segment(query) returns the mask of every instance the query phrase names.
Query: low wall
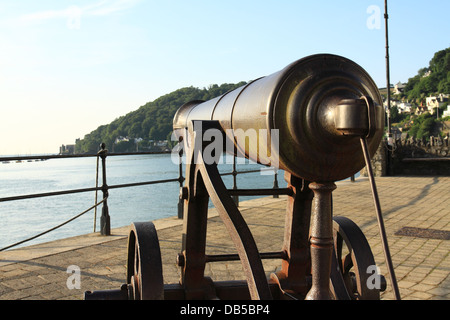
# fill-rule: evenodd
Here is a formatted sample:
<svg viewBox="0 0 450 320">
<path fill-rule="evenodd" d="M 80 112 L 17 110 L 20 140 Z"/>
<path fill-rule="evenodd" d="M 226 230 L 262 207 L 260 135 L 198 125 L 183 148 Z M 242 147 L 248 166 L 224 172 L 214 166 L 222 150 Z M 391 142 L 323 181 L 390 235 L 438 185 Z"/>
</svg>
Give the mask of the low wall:
<svg viewBox="0 0 450 320">
<path fill-rule="evenodd" d="M 394 171 L 395 175 L 399 175 L 432 176 L 450 176 L 450 158 L 406 158 L 397 163 L 396 163 Z"/>
<path fill-rule="evenodd" d="M 450 152 L 448 135 L 444 138 L 431 136 L 427 142 L 425 139 L 420 140 L 410 139 L 397 141 L 392 153 L 392 162 L 394 175 L 435 175 L 450 176 Z"/>
<path fill-rule="evenodd" d="M 393 147 L 388 147 L 386 140 L 382 140 L 376 154 L 371 158 L 373 171 L 375 176 L 388 176 L 403 175 L 426 176 L 450 176 L 450 151 L 448 138 L 440 138 L 430 137 L 429 141 L 422 140 L 418 141 L 413 139 L 405 140 L 398 140 Z M 367 171 L 365 167 L 360 171 L 361 176 L 367 176 Z"/>
<path fill-rule="evenodd" d="M 387 156 L 388 158 L 387 146 L 386 141 L 382 140 L 378 148 L 376 153 L 372 158 L 371 160 L 372 170 L 375 177 L 387 176 L 388 174 L 388 165 Z M 360 175 L 363 176 L 367 177 L 368 175 L 366 167 L 365 167 L 360 171 Z"/>
</svg>

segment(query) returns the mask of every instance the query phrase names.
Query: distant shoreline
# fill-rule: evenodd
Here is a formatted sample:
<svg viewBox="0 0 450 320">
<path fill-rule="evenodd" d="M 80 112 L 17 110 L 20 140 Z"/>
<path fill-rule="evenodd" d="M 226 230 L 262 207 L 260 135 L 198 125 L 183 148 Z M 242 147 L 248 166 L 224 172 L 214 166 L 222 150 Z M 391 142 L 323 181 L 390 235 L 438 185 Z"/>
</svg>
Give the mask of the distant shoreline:
<svg viewBox="0 0 450 320">
<path fill-rule="evenodd" d="M 90 153 L 88 154 L 54 154 L 40 155 L 38 154 L 34 155 L 22 156 L 0 156 L 0 161 L 4 161 L 27 160 L 46 160 L 50 159 L 69 158 L 93 157 L 98 155 Z M 113 153 L 108 153 L 108 156 L 137 155 L 141 155 L 164 154 L 170 154 L 172 151 L 148 151 L 144 152 L 135 152 Z"/>
</svg>

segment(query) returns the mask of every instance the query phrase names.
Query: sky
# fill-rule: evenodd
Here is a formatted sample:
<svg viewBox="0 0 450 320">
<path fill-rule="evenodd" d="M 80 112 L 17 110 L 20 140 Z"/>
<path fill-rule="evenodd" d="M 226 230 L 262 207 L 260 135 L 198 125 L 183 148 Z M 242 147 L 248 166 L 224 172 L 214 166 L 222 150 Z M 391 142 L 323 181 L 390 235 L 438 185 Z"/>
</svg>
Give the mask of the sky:
<svg viewBox="0 0 450 320">
<path fill-rule="evenodd" d="M 328 53 L 340 55 L 355 61 L 370 74 L 379 87 L 386 87 L 384 0 L 276 0 L 229 0 L 225 1 L 203 0 L 39 0 L 0 0 L 0 155 L 56 154 L 62 144 L 74 144 L 75 140 L 161 96 L 183 87 L 192 86 L 202 88 L 212 84 L 233 83 L 250 80 L 277 72 L 292 62 L 311 54 Z M 450 24 L 448 18 L 450 0 L 389 0 L 388 4 L 390 72 L 391 83 L 404 82 L 415 75 L 420 68 L 427 67 L 435 52 L 450 47 Z"/>
</svg>

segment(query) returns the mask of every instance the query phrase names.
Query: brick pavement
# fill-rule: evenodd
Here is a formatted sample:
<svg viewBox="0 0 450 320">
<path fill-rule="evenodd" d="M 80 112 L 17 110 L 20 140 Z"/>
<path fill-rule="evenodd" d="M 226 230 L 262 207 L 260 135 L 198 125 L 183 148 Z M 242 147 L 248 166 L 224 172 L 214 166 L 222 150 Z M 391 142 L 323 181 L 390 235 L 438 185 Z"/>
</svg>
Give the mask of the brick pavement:
<svg viewBox="0 0 450 320">
<path fill-rule="evenodd" d="M 404 235 L 395 233 L 405 227 L 439 230 L 433 235 L 442 236 L 442 230 L 447 236 L 450 232 L 450 177 L 382 177 L 376 179 L 393 261 L 402 299 L 409 300 L 450 300 L 450 242 L 448 238 L 439 239 L 411 236 L 411 230 Z M 127 228 L 113 229 L 113 236 L 108 237 L 92 234 L 4 252 L 0 252 L 0 300 L 37 300 L 72 300 L 81 299 L 85 290 L 116 289 L 125 281 L 127 252 Z M 361 178 L 354 182 L 338 182 L 338 187 L 333 193 L 334 215 L 343 215 L 353 220 L 361 227 L 371 246 L 377 264 L 388 280 L 388 289 L 382 295 L 382 299 L 394 299 L 386 269 L 368 178 Z M 261 251 L 279 251 L 283 240 L 285 198 L 274 199 L 270 197 L 241 202 L 240 208 L 250 228 Z M 164 279 L 166 283 L 178 282 L 179 270 L 174 263 L 181 246 L 181 221 L 174 217 L 156 221 L 162 254 Z M 207 253 L 233 253 L 232 244 L 222 223 L 211 208 L 208 226 Z M 208 263 L 205 272 L 215 280 L 244 279 L 239 262 Z M 67 281 L 71 274 L 67 273 L 67 268 L 72 265 L 79 266 L 81 273 L 81 288 L 68 290 Z M 263 260 L 265 270 L 269 273 L 278 269 L 279 260 Z"/>
</svg>

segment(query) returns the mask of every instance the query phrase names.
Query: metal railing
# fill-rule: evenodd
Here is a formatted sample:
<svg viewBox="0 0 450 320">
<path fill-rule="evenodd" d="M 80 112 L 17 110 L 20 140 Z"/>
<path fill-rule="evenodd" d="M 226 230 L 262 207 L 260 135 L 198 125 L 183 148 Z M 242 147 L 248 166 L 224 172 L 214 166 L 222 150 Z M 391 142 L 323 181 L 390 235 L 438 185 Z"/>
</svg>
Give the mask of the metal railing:
<svg viewBox="0 0 450 320">
<path fill-rule="evenodd" d="M 72 158 L 76 158 L 97 157 L 97 167 L 96 186 L 87 188 L 65 190 L 61 191 L 29 194 L 5 197 L 0 198 L 0 203 L 4 202 L 72 194 L 88 192 L 96 192 L 95 204 L 86 210 L 66 221 L 50 229 L 29 238 L 0 249 L 0 251 L 6 250 L 37 238 L 54 230 L 72 221 L 90 211 L 95 209 L 94 222 L 94 232 L 96 232 L 96 211 L 98 206 L 102 204 L 102 213 L 100 219 L 100 231 L 101 235 L 109 236 L 111 233 L 111 227 L 108 204 L 109 190 L 114 189 L 124 188 L 167 183 L 178 183 L 181 189 L 185 179 L 183 175 L 182 150 L 179 154 L 179 168 L 178 177 L 170 179 L 166 179 L 111 185 L 107 185 L 106 174 L 106 157 L 111 156 L 141 155 L 162 154 L 162 152 L 144 152 L 122 153 L 109 153 L 102 142 L 101 148 L 97 154 L 57 155 L 16 156 L 6 157 L 0 157 L 0 162 L 18 161 L 41 160 Z M 233 175 L 233 185 L 230 192 L 236 204 L 239 205 L 239 195 L 246 195 L 244 190 L 237 190 L 237 175 L 240 174 L 259 172 L 264 169 L 237 171 L 236 166 L 236 157 L 233 157 L 233 164 L 231 172 L 221 173 L 222 176 Z M 277 171 L 274 171 L 274 180 L 272 189 L 265 189 L 265 192 L 258 192 L 258 195 L 273 195 L 274 198 L 278 198 L 279 194 L 286 194 L 286 189 L 279 189 L 278 184 Z M 178 207 L 178 218 L 183 219 L 183 212 L 184 200 L 179 196 Z M 99 163 L 101 159 L 102 182 L 101 186 L 98 185 L 99 169 Z M 102 191 L 103 196 L 102 200 L 97 203 L 97 192 Z M 248 195 L 254 195 L 252 190 L 248 190 Z"/>
</svg>

